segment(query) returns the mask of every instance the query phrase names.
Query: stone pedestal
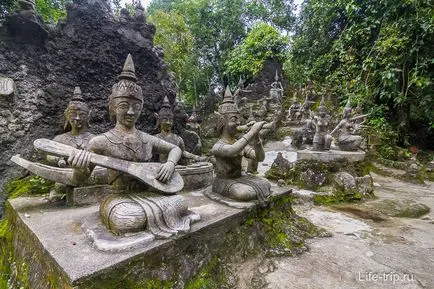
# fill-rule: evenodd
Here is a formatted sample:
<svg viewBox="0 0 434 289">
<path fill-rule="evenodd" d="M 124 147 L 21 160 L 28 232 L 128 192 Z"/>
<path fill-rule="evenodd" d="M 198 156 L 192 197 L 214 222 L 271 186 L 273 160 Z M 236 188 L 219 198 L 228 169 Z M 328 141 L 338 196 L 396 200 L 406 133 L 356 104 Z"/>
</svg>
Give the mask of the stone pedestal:
<svg viewBox="0 0 434 289">
<path fill-rule="evenodd" d="M 154 281 L 161 285 L 166 280 L 187 280 L 193 276 L 219 252 L 228 250 L 225 246 L 226 234 L 240 227 L 245 221 L 249 214 L 257 205 L 249 202 L 245 209 L 237 209 L 209 200 L 199 191 L 183 195 L 190 210 L 201 215 L 202 221 L 192 224 L 190 232 L 167 239 L 157 240 L 150 234 L 148 239 L 144 238 L 145 233 L 139 233 L 144 240 L 143 244 L 124 251 L 101 251 L 95 248 L 83 231 L 83 223 L 98 222 L 98 205 L 74 208 L 63 206 L 54 206 L 40 197 L 28 197 L 9 200 L 7 204 L 6 218 L 12 233 L 10 244 L 16 264 L 24 264 L 27 281 L 30 288 L 46 289 L 55 288 L 91 289 L 96 288 L 138 288 L 138 283 L 140 288 L 156 288 L 158 287 L 146 287 Z M 286 196 L 290 191 L 276 187 L 271 189 L 274 196 Z"/>
<path fill-rule="evenodd" d="M 344 160 L 350 162 L 356 162 L 363 161 L 365 157 L 365 152 L 361 151 L 340 151 L 336 150 L 322 151 L 302 150 L 297 152 L 297 160 L 310 160 L 324 162 L 326 163 Z"/>
</svg>

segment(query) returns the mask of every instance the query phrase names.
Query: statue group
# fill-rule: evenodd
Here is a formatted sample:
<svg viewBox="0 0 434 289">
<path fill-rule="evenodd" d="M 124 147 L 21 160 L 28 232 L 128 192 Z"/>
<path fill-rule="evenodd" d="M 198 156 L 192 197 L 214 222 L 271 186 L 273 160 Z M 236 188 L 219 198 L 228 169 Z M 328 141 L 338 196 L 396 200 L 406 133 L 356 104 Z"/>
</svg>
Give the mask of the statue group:
<svg viewBox="0 0 434 289">
<path fill-rule="evenodd" d="M 183 107 L 178 101 L 174 113 L 168 98 L 164 98 L 161 108 L 156 116 L 160 132 L 155 137 L 135 128 L 143 107 L 144 100 L 141 87 L 136 83 L 135 69 L 131 55 L 128 55 L 117 83 L 113 85 L 108 100 L 109 118 L 116 124 L 108 131 L 95 135 L 88 132 L 90 110 L 82 96 L 80 88 L 76 87 L 72 98 L 65 111 L 66 127 L 70 128 L 69 132 L 56 136 L 53 140 L 39 139 L 34 142 L 35 148 L 48 153 L 47 160 L 60 169 L 50 168 L 21 160 L 16 156 L 11 159 L 20 164 L 26 163 L 26 169 L 57 182 L 54 195 L 58 196 L 77 187 L 88 187 L 91 191 L 94 184 L 92 176 L 98 168 L 106 171 L 103 183 L 105 187 L 105 195 L 99 206 L 99 213 L 101 221 L 109 231 L 116 235 L 146 231 L 158 238 L 166 238 L 178 233 L 188 231 L 192 223 L 200 220 L 200 216 L 189 210 L 184 198 L 180 192 L 184 185 L 183 180 L 176 170 L 178 163 L 187 164 L 206 161 L 206 158 L 188 151 L 182 137 L 171 131 L 175 118 L 180 115 L 185 119 Z M 270 195 L 270 183 L 264 179 L 242 174 L 241 161 L 243 157 L 259 161 L 263 160 L 264 152 L 259 134 L 265 123 L 252 121 L 248 125 L 248 130 L 238 141 L 236 137 L 240 121 L 239 111 L 231 92 L 227 89 L 219 111 L 218 129 L 220 133 L 220 138 L 211 150 L 215 160 L 215 178 L 212 185 L 213 192 L 227 198 L 242 202 L 255 200 L 265 205 Z M 188 122 L 197 128 L 197 115 L 192 115 Z"/>
<path fill-rule="evenodd" d="M 366 117 L 370 114 L 353 115 L 352 109 L 350 103 L 350 99 L 347 100 L 343 113 L 343 119 L 338 123 L 334 129 L 330 131 L 330 126 L 332 122 L 330 115 L 327 112 L 325 105 L 324 97 L 322 97 L 316 115 L 312 112 L 311 107 L 315 102 L 310 100 L 316 97 L 312 92 L 309 97 L 306 93 L 314 91 L 311 87 L 310 90 L 305 89 L 301 92 L 305 94 L 304 103 L 300 105 L 296 96 L 297 92 L 294 93 L 291 106 L 289 107 L 286 119 L 286 125 L 301 125 L 301 127 L 294 129 L 292 136 L 292 143 L 295 147 L 300 148 L 304 145 L 312 145 L 312 149 L 316 151 L 326 151 L 330 150 L 334 135 L 336 136 L 335 143 L 338 148 L 343 151 L 354 151 L 358 150 L 363 140 L 362 136 L 358 135 Z"/>
</svg>

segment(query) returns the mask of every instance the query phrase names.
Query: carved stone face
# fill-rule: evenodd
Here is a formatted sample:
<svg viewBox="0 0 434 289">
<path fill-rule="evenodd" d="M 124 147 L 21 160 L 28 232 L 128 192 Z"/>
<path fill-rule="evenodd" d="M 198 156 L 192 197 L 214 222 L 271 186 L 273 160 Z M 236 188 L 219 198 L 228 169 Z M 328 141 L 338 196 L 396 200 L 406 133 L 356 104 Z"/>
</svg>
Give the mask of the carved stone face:
<svg viewBox="0 0 434 289">
<path fill-rule="evenodd" d="M 159 119 L 160 124 L 160 128 L 162 132 L 170 132 L 173 124 L 173 116 L 167 115 L 163 116 L 162 115 Z"/>
<path fill-rule="evenodd" d="M 87 108 L 83 105 L 78 104 L 74 104 L 69 106 L 65 113 L 66 118 L 73 130 L 78 130 L 88 126 L 89 120 L 89 113 Z"/>
<path fill-rule="evenodd" d="M 127 128 L 131 128 L 134 127 L 136 122 L 140 115 L 142 107 L 141 101 L 134 99 L 121 97 L 116 99 L 115 107 L 116 121 L 120 124 Z"/>
<path fill-rule="evenodd" d="M 240 124 L 239 115 L 236 113 L 231 113 L 225 116 L 226 122 L 225 128 L 229 135 L 234 137 L 237 133 L 237 126 L 241 125 Z"/>
</svg>

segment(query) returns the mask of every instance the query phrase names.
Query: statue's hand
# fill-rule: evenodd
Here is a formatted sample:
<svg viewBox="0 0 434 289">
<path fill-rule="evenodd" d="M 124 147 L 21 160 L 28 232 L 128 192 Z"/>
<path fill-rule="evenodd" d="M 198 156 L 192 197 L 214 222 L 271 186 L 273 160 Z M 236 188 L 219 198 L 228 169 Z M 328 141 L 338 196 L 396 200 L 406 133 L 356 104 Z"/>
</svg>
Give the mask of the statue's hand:
<svg viewBox="0 0 434 289">
<path fill-rule="evenodd" d="M 257 123 L 253 124 L 250 130 L 253 134 L 255 134 L 259 133 L 259 132 L 262 128 L 265 123 L 265 121 L 261 121 L 259 122 L 255 122 Z"/>
<path fill-rule="evenodd" d="M 84 150 L 80 150 L 78 151 L 72 151 L 70 155 L 69 154 L 68 162 L 71 166 L 72 167 L 76 169 L 85 169 L 89 168 L 91 155 L 90 152 Z"/>
<path fill-rule="evenodd" d="M 168 181 L 171 177 L 173 173 L 175 168 L 175 164 L 171 161 L 167 161 L 166 163 L 162 164 L 156 176 L 156 179 L 164 183 Z"/>
</svg>

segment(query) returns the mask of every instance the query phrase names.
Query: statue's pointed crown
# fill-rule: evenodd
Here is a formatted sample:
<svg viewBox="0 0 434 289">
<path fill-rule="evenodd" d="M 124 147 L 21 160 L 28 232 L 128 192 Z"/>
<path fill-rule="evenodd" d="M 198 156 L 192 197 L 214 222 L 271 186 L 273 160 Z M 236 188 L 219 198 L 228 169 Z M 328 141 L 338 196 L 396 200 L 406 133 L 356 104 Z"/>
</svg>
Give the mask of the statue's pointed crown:
<svg viewBox="0 0 434 289">
<path fill-rule="evenodd" d="M 279 79 L 278 72 L 276 69 L 275 80 L 278 81 Z"/>
<path fill-rule="evenodd" d="M 238 113 L 238 109 L 233 98 L 233 96 L 229 87 L 230 86 L 227 86 L 224 95 L 224 97 L 220 106 L 219 107 L 219 113 L 221 114 Z"/>
<path fill-rule="evenodd" d="M 112 99 L 122 97 L 135 99 L 139 100 L 143 103 L 143 95 L 141 87 L 138 85 L 136 83 L 137 78 L 135 74 L 135 69 L 131 54 L 128 54 L 124 64 L 123 69 L 121 73 L 118 77 L 118 82 L 112 86 L 112 93 L 109 98 Z"/>
<path fill-rule="evenodd" d="M 121 73 L 118 77 L 119 80 L 126 79 L 136 82 L 137 78 L 135 74 L 135 69 L 131 54 L 128 54 L 128 55 L 125 61 L 122 72 Z"/>
<path fill-rule="evenodd" d="M 85 100 L 83 99 L 81 90 L 79 86 L 76 86 L 74 89 L 73 95 L 71 101 L 76 101 L 85 102 Z"/>
<path fill-rule="evenodd" d="M 163 100 L 163 102 L 158 115 L 159 115 L 160 119 L 161 117 L 172 116 L 173 118 L 173 113 L 169 100 L 167 96 L 165 96 Z"/>
<path fill-rule="evenodd" d="M 349 97 L 346 103 L 345 107 L 346 109 L 351 108 L 351 106 L 350 97 Z"/>
</svg>

